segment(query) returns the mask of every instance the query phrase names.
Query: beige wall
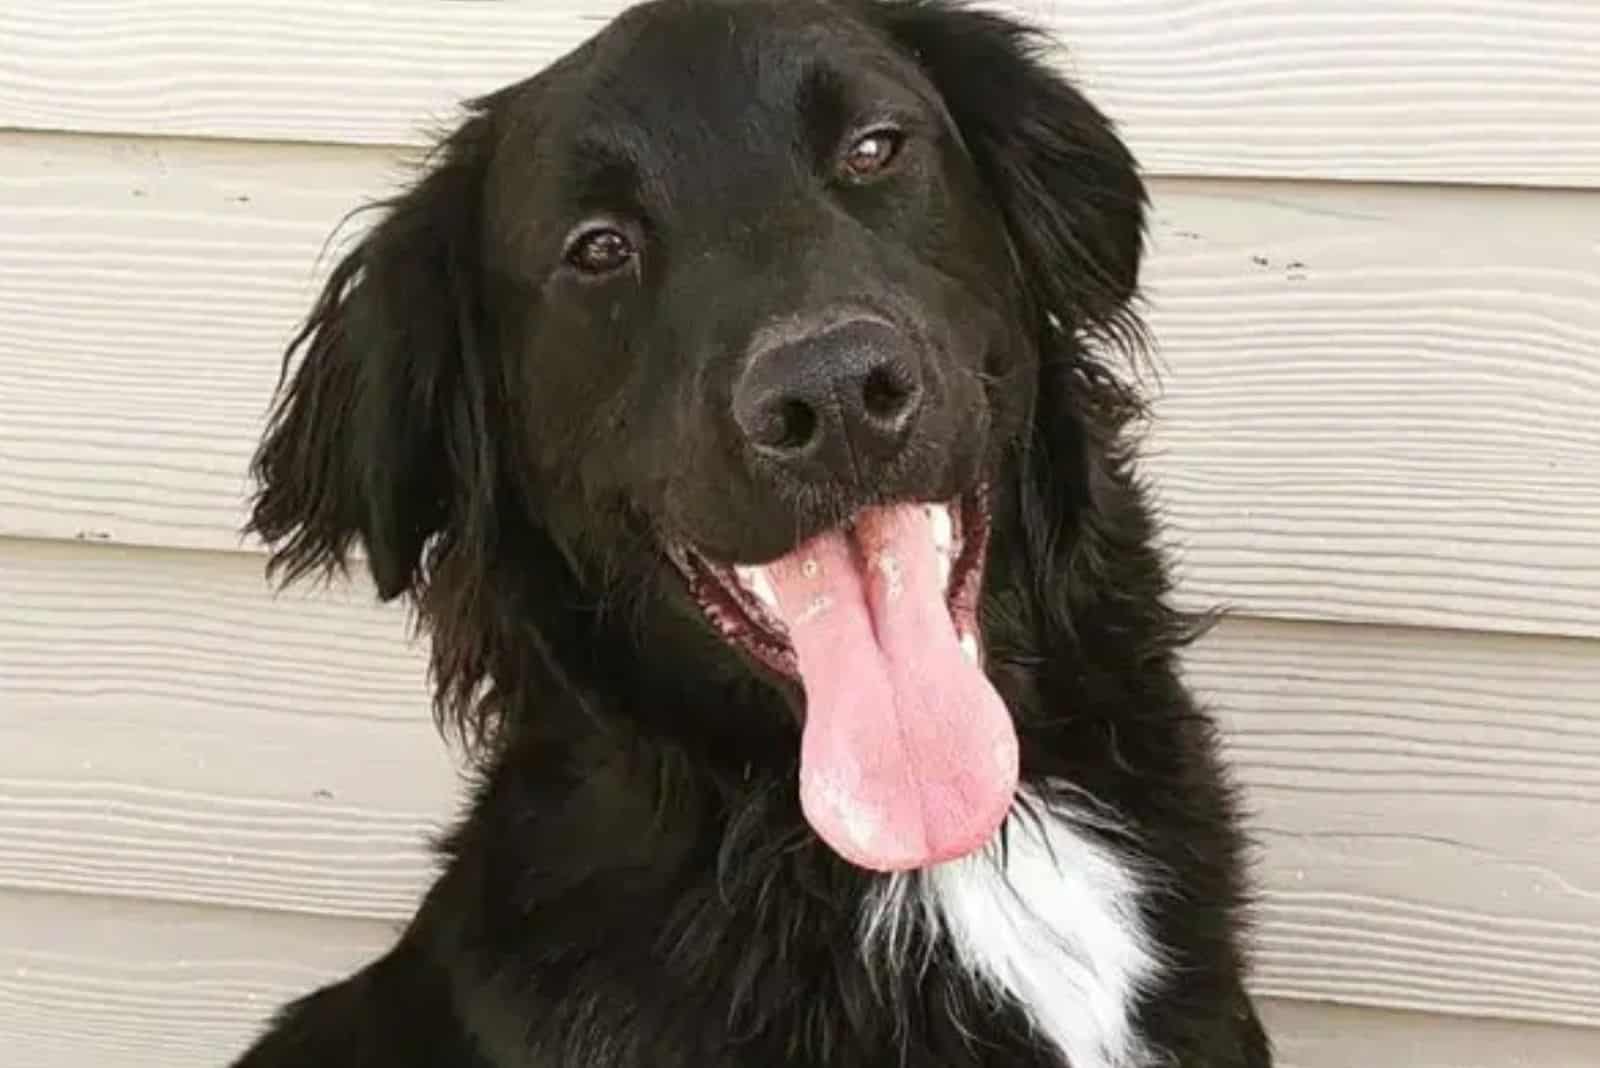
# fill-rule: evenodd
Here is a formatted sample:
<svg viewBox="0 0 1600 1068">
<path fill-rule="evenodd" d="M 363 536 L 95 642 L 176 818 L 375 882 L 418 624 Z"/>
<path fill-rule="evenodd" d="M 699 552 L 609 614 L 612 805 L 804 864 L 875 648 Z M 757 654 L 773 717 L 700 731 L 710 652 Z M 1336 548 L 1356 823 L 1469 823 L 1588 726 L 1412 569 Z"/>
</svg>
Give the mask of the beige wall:
<svg viewBox="0 0 1600 1068">
<path fill-rule="evenodd" d="M 1149 314 L 1167 367 L 1149 463 L 1183 557 L 1183 595 L 1192 605 L 1226 601 L 1240 613 L 1192 654 L 1193 679 L 1222 713 L 1264 846 L 1259 978 L 1290 1067 L 1600 1065 L 1600 7 L 1591 0 L 1236 0 L 1032 0 L 1075 46 L 1067 62 L 1122 124 L 1155 178 Z M 268 596 L 258 547 L 238 541 L 245 468 L 286 340 L 314 290 L 321 243 L 348 207 L 392 188 L 419 135 L 457 99 L 527 73 L 589 32 L 615 0 L 449 3 L 73 0 L 50 5 L 0 2 L 0 1061 L 17 1068 L 216 1065 L 279 1000 L 348 968 L 388 940 L 429 876 L 422 838 L 453 814 L 456 773 L 428 725 L 422 665 L 401 611 L 373 606 L 368 589 Z"/>
</svg>

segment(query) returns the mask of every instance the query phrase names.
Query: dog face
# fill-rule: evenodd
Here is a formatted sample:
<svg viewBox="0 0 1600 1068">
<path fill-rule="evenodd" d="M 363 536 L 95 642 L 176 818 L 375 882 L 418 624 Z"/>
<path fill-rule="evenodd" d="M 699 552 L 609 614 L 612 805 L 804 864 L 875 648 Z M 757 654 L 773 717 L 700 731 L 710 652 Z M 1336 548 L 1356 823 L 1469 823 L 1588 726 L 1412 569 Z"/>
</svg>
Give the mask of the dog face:
<svg viewBox="0 0 1600 1068">
<path fill-rule="evenodd" d="M 869 505 L 896 500 L 948 502 L 975 488 L 997 442 L 1015 434 L 1027 396 L 1032 355 L 1005 227 L 931 81 L 911 60 L 868 27 L 822 4 L 676 4 L 639 10 L 602 35 L 570 84 L 537 85 L 503 102 L 510 116 L 486 172 L 485 266 L 500 282 L 501 352 L 531 475 L 542 487 L 567 482 L 584 507 L 628 511 L 647 520 L 666 541 L 720 564 L 768 563 Z M 555 92 L 575 101 L 546 121 Z"/>
<path fill-rule="evenodd" d="M 1015 497 L 1025 452 L 1072 446 L 1074 412 L 1061 383 L 1082 355 L 1075 339 L 1122 323 L 1138 270 L 1143 193 L 1130 158 L 1099 113 L 1034 57 L 1028 32 L 1006 19 L 936 2 L 658 0 L 630 11 L 582 48 L 532 79 L 481 100 L 426 173 L 336 270 L 297 345 L 305 354 L 256 462 L 262 489 L 252 521 L 291 574 L 342 560 L 359 539 L 383 596 L 417 596 L 445 684 L 513 686 L 519 625 L 505 591 L 544 577 L 589 617 L 623 584 L 644 591 L 623 656 L 645 659 L 650 642 L 684 653 L 682 673 L 741 672 L 802 694 L 801 799 L 813 827 L 844 856 L 872 869 L 917 868 L 981 846 L 1010 808 L 1019 755 L 1008 712 L 983 673 L 982 592 L 994 493 Z M 539 641 L 547 645 L 592 624 L 546 618 Z"/>
</svg>

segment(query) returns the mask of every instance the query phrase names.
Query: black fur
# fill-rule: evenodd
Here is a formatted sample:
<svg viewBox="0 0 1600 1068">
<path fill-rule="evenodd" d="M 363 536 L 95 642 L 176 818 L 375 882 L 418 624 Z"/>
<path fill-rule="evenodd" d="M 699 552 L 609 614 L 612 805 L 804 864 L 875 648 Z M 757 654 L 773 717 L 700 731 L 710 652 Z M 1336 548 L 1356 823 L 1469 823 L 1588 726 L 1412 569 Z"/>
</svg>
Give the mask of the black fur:
<svg viewBox="0 0 1600 1068">
<path fill-rule="evenodd" d="M 871 499 L 932 495 L 987 480 L 995 526 L 981 614 L 993 679 L 1015 716 L 1028 782 L 1066 779 L 1115 809 L 1132 829 L 1136 854 L 1161 879 L 1146 917 L 1166 957 L 1162 984 L 1138 1006 L 1139 1028 L 1175 1065 L 1264 1068 L 1270 1055 L 1242 982 L 1243 849 L 1211 722 L 1180 684 L 1176 655 L 1199 623 L 1171 610 L 1156 532 L 1129 455 L 1141 404 L 1132 383 L 1142 334 L 1134 314 L 1145 196 L 1132 159 L 1103 117 L 1037 57 L 1045 42 L 1009 19 L 934 0 L 664 0 L 626 14 L 594 41 L 530 80 L 485 99 L 335 273 L 291 352 L 302 355 L 259 454 L 253 529 L 276 547 L 274 566 L 285 579 L 344 565 L 358 543 L 385 599 L 409 597 L 432 644 L 439 721 L 471 742 L 482 774 L 470 812 L 443 847 L 444 871 L 393 951 L 354 977 L 291 1005 L 240 1063 L 243 1067 L 644 1066 L 1055 1066 L 1014 1007 L 987 1003 L 935 951 L 933 967 L 885 979 L 870 974 L 856 936 L 870 875 L 835 857 L 802 820 L 796 792 L 796 692 L 732 652 L 701 619 L 661 553 L 661 538 L 687 531 L 731 558 L 760 559 Z M 980 383 L 921 447 L 953 456 L 946 470 L 898 470 L 895 484 L 805 494 L 750 473 L 715 424 L 729 357 L 764 317 L 826 303 L 844 285 L 889 293 L 948 381 Z M 822 190 L 799 161 L 879 88 L 928 110 L 927 144 L 875 189 Z M 560 266 L 561 238 L 579 217 L 627 216 L 646 250 L 631 275 L 605 289 Z"/>
</svg>

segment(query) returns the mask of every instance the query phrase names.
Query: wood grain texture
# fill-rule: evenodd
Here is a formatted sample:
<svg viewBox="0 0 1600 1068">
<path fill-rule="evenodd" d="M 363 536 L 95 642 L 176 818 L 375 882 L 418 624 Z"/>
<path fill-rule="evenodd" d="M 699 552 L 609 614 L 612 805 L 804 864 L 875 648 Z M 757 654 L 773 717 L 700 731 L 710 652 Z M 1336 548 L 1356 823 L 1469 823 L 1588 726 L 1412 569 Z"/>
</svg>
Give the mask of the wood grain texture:
<svg viewBox="0 0 1600 1068">
<path fill-rule="evenodd" d="M 397 650 L 398 618 L 356 602 L 273 604 L 260 587 L 253 557 L 0 541 L 0 751 L 0 886 L 248 906 L 264 910 L 402 920 L 429 875 L 424 843 L 455 811 L 456 777 L 426 722 L 417 664 Z M 1264 851 L 1260 986 L 1270 995 L 1572 1024 L 1600 1024 L 1600 716 L 1600 646 L 1593 642 L 1232 620 L 1199 646 L 1190 659 L 1194 684 L 1220 707 Z"/>
<path fill-rule="evenodd" d="M 1600 176 L 1600 25 L 1588 0 L 1477 0 L 1467 5 L 1408 0 L 1376 6 L 1355 0 L 1200 0 L 1019 0 L 994 6 L 1031 16 L 1061 36 L 1070 49 L 1060 61 L 1120 124 L 1152 173 L 1594 186 Z M 416 143 L 432 121 L 448 120 L 459 100 L 526 77 L 592 33 L 627 0 L 541 0 L 537 3 L 410 4 L 259 0 L 231 5 L 226 20 L 200 0 L 67 0 L 50 4 L 0 5 L 0 125 L 16 128 L 371 143 Z"/>
<path fill-rule="evenodd" d="M 5 1035 L 7 1068 L 215 1068 L 243 1049 L 280 1003 L 348 974 L 384 950 L 395 935 L 383 924 L 112 900 L 0 892 L 0 1035 Z M 1353 1065 L 1403 1065 L 1407 1068 L 1590 1068 L 1600 1056 L 1600 1032 L 1506 1022 L 1383 1012 L 1322 1004 L 1267 1000 L 1261 1005 L 1278 1050 L 1280 1068 L 1348 1068 Z"/>
<path fill-rule="evenodd" d="M 1192 650 L 1191 682 L 1220 711 L 1230 756 L 1246 789 L 1266 887 L 1259 959 L 1262 989 L 1271 994 L 1429 1011 L 1589 1025 L 1600 1024 L 1600 715 L 1600 645 L 1595 642 L 1235 620 Z"/>
<path fill-rule="evenodd" d="M 187 149 L 155 142 L 11 140 L 0 152 L 0 358 L 11 372 L 0 399 L 0 531 L 91 540 L 217 548 L 237 548 L 248 460 L 278 380 L 279 356 L 315 292 L 319 254 L 345 212 L 390 190 L 397 174 L 389 157 L 349 151 L 278 153 L 204 146 Z"/>
<path fill-rule="evenodd" d="M 1263 1006 L 1266 1022 L 1276 1044 L 1277 1068 L 1351 1068 L 1355 1066 L 1402 1066 L 1406 1068 L 1590 1068 L 1600 1061 L 1600 1031 L 1540 1026 L 1493 1020 L 1475 1020 L 1410 1013 L 1382 1012 L 1329 1004 L 1268 1000 Z"/>
<path fill-rule="evenodd" d="M 254 558 L 0 541 L 0 885 L 391 919 L 409 913 L 430 876 L 424 843 L 452 816 L 459 787 L 448 753 L 431 728 L 420 651 L 408 649 L 405 613 L 372 605 L 369 590 L 270 597 Z"/>
<path fill-rule="evenodd" d="M 379 954 L 394 938 L 389 925 L 105 899 L 0 892 L 0 1029 L 8 1068 L 217 1068 L 239 1055 L 281 1004 L 348 973 Z"/>
<path fill-rule="evenodd" d="M 1584 194 L 1166 181 L 1159 184 L 1149 283 L 1152 323 L 1167 370 L 1149 462 L 1184 560 L 1184 595 L 1195 605 L 1225 601 L 1256 614 L 1600 636 L 1600 421 L 1600 198 Z M 0 534 L 210 548 L 238 548 L 246 465 L 277 375 L 279 352 L 313 296 L 319 249 L 346 210 L 391 190 L 405 172 L 387 151 L 11 136 L 0 146 L 0 360 L 12 371 L 0 393 Z"/>
<path fill-rule="evenodd" d="M 1256 615 L 1598 636 L 1600 609 L 1600 411 L 1600 197 L 1410 191 L 1405 189 L 1167 183 L 1157 187 L 1157 217 L 1146 281 L 1151 321 L 1167 373 L 1145 454 L 1183 560 L 1184 593 L 1192 605 L 1231 604 Z"/>
</svg>

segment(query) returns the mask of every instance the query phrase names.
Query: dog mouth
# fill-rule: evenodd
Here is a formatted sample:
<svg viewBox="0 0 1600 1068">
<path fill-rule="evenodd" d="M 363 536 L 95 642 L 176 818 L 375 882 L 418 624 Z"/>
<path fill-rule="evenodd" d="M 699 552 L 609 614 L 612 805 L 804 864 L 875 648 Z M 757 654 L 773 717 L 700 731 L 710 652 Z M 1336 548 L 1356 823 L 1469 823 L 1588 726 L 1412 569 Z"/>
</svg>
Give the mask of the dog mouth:
<svg viewBox="0 0 1600 1068">
<path fill-rule="evenodd" d="M 783 678 L 803 682 L 787 619 L 774 582 L 773 570 L 803 555 L 804 546 L 765 566 L 717 563 L 692 546 L 680 543 L 668 546 L 668 554 L 688 585 L 690 595 L 715 631 L 732 646 Z M 986 495 L 981 489 L 946 502 L 865 509 L 837 529 L 861 556 L 862 568 L 893 571 L 899 563 L 889 556 L 866 557 L 856 534 L 886 509 L 918 508 L 926 522 L 926 537 L 944 586 L 944 601 L 963 653 L 976 664 L 982 655 L 977 612 L 990 525 Z M 819 591 L 800 609 L 796 620 L 803 623 L 830 610 L 830 594 Z M 818 572 L 821 563 L 813 558 L 799 559 L 801 574 Z"/>
<path fill-rule="evenodd" d="M 813 536 L 776 560 L 756 566 L 716 562 L 688 544 L 668 545 L 668 552 L 709 624 L 729 645 L 803 688 L 807 702 L 801 744 L 800 790 L 803 813 L 820 836 L 846 859 L 872 870 L 897 871 L 924 867 L 966 855 L 989 841 L 1009 810 L 1017 782 L 1017 742 L 1008 711 L 982 670 L 982 641 L 977 615 L 991 521 L 986 494 L 979 489 L 947 502 L 881 504 L 863 509 L 841 525 Z"/>
</svg>

